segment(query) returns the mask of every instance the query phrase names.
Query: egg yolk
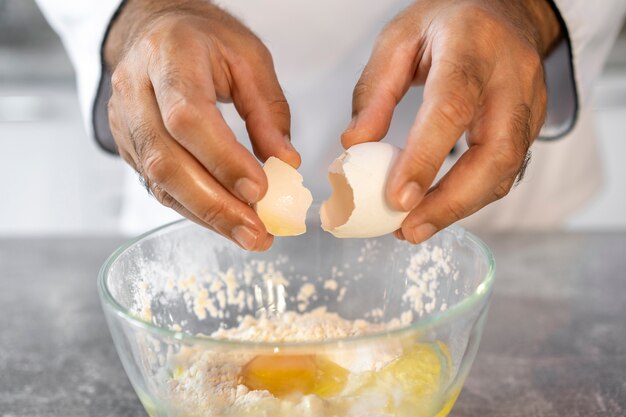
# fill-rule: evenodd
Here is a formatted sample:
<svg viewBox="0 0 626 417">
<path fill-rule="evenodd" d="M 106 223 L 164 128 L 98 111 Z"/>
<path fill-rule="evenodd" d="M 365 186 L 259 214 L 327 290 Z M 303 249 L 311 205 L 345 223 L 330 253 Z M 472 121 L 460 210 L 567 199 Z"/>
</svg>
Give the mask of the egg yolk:
<svg viewBox="0 0 626 417">
<path fill-rule="evenodd" d="M 250 390 L 265 390 L 277 397 L 284 397 L 294 394 L 308 395 L 313 394 L 325 398 L 338 394 L 342 390 L 346 383 L 348 375 L 348 371 L 336 364 L 320 356 L 308 355 L 259 355 L 249 362 L 242 371 L 242 381 Z"/>
<path fill-rule="evenodd" d="M 449 353 L 445 345 L 441 343 L 433 344 L 419 344 L 410 347 L 398 358 L 379 371 L 371 374 L 369 378 L 357 392 L 359 396 L 372 392 L 385 393 L 388 399 L 387 411 L 400 415 L 444 417 L 448 414 L 457 397 L 452 398 L 450 404 L 446 403 L 442 406 L 437 402 L 442 390 L 449 379 L 451 360 Z M 404 392 L 403 396 L 395 396 L 395 392 Z"/>
</svg>

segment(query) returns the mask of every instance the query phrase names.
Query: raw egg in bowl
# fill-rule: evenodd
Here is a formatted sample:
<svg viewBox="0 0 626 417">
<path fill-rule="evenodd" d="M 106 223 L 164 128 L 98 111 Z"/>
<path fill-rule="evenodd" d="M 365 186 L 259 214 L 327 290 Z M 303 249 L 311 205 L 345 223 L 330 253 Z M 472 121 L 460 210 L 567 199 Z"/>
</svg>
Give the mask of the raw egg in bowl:
<svg viewBox="0 0 626 417">
<path fill-rule="evenodd" d="M 463 385 L 478 348 L 494 278 L 494 260 L 488 248 L 478 238 L 457 227 L 446 229 L 421 245 L 412 245 L 389 236 L 363 239 L 338 239 L 322 230 L 316 206 L 307 215 L 307 233 L 293 237 L 277 237 L 271 249 L 263 253 L 248 252 L 216 234 L 185 220 L 159 228 L 122 246 L 106 261 L 99 275 L 99 293 L 110 330 L 125 371 L 150 417 L 194 416 L 215 417 L 310 417 L 444 417 L 449 413 Z"/>
</svg>

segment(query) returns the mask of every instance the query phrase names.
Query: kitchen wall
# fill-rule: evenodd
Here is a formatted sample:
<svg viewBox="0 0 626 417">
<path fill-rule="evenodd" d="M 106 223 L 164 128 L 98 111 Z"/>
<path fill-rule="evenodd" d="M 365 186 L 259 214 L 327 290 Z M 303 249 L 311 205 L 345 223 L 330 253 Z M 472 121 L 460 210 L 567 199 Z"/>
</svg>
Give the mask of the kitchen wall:
<svg viewBox="0 0 626 417">
<path fill-rule="evenodd" d="M 32 0 L 0 0 L 0 235 L 91 233 L 110 233 L 118 230 L 124 167 L 120 160 L 105 154 L 85 135 L 77 101 L 72 69 L 59 40 L 46 23 Z M 576 229 L 607 228 L 626 228 L 626 164 L 623 160 L 626 152 L 626 31 L 618 42 L 596 90 L 594 108 L 606 172 L 605 186 L 593 201 L 570 220 L 569 227 Z"/>
</svg>

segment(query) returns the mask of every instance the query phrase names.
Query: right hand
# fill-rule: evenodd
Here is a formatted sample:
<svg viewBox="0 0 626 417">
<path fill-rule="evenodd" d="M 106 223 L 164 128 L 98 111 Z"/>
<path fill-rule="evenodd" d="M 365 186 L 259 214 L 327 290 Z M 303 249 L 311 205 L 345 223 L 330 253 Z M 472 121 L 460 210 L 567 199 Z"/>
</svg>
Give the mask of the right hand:
<svg viewBox="0 0 626 417">
<path fill-rule="evenodd" d="M 109 105 L 109 121 L 120 155 L 138 171 L 157 200 L 188 218 L 231 239 L 247 250 L 266 250 L 272 245 L 272 238 L 250 205 L 261 199 L 267 190 L 267 179 L 257 159 L 239 143 L 216 106 L 217 101 L 232 101 L 245 123 L 256 155 L 262 160 L 275 156 L 295 167 L 300 165 L 300 156 L 290 143 L 290 110 L 275 74 L 271 54 L 255 35 L 229 14 L 203 0 L 129 0 L 112 27 L 105 46 L 105 59 L 112 72 L 113 93 Z"/>
</svg>

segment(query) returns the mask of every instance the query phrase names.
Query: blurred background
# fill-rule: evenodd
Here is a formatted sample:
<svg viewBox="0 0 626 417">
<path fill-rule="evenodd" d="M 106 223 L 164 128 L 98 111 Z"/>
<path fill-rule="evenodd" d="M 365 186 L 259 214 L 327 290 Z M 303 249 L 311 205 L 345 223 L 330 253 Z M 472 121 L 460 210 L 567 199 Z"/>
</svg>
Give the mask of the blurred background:
<svg viewBox="0 0 626 417">
<path fill-rule="evenodd" d="M 44 234 L 106 234 L 119 232 L 119 217 L 122 201 L 124 167 L 122 161 L 101 151 L 95 142 L 87 138 L 80 114 L 76 93 L 73 69 L 59 39 L 46 22 L 33 0 L 0 0 L 0 236 Z M 579 211 L 567 224 L 569 229 L 626 229 L 626 86 L 626 30 L 622 30 L 602 76 L 596 86 L 593 106 L 604 164 L 605 177 L 604 186 L 591 203 Z"/>
</svg>

